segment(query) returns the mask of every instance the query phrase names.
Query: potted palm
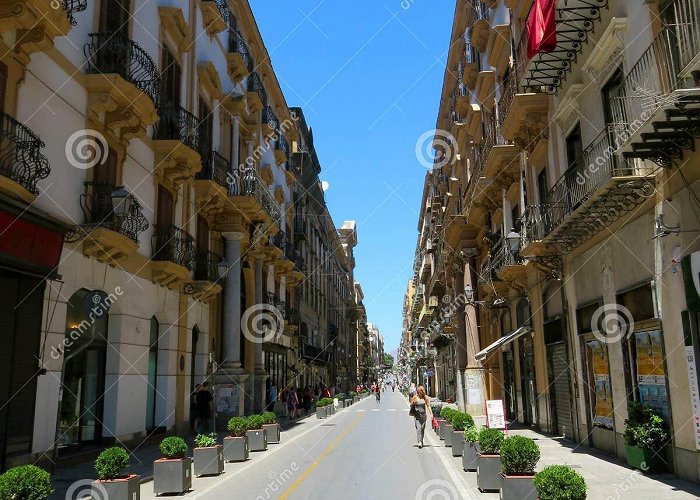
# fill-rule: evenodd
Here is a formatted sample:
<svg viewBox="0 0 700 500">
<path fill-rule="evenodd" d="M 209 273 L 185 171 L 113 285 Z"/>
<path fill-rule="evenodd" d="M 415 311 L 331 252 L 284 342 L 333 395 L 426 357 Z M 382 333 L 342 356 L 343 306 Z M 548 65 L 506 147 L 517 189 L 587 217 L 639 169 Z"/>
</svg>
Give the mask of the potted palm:
<svg viewBox="0 0 700 500">
<path fill-rule="evenodd" d="M 96 472 L 97 478 L 92 484 L 91 491 L 92 496 L 96 498 L 106 495 L 108 498 L 116 500 L 138 500 L 140 497 L 140 476 L 133 474 L 124 474 L 123 472 L 129 465 L 129 455 L 127 451 L 120 447 L 111 447 L 101 452 L 95 461 L 94 467 Z"/>
<path fill-rule="evenodd" d="M 0 499 L 45 500 L 53 493 L 50 474 L 46 470 L 34 465 L 24 465 L 11 468 L 0 476 Z"/>
<path fill-rule="evenodd" d="M 586 491 L 587 487 L 584 478 L 578 473 L 569 467 L 564 465 L 552 465 L 546 467 L 534 476 L 534 485 L 537 491 L 539 500 L 585 500 L 587 496 Z"/>
<path fill-rule="evenodd" d="M 182 438 L 174 436 L 163 438 L 159 447 L 163 457 L 154 462 L 153 475 L 154 493 L 157 495 L 164 493 L 176 493 L 180 494 L 191 489 L 192 479 L 191 470 L 192 462 L 191 458 L 186 457 L 188 450 L 188 446 Z"/>
<path fill-rule="evenodd" d="M 629 418 L 625 421 L 626 427 L 624 435 L 627 463 L 631 466 L 645 472 L 653 473 L 667 471 L 665 456 L 665 446 L 669 441 L 670 435 L 662 418 L 651 406 L 639 403 L 633 403 L 629 410 Z"/>
<path fill-rule="evenodd" d="M 474 420 L 468 413 L 458 412 L 452 418 L 453 431 L 451 439 L 452 447 L 452 455 L 456 457 L 462 456 L 464 443 L 463 436 L 464 432 L 466 429 L 474 426 Z"/>
<path fill-rule="evenodd" d="M 266 412 L 262 414 L 264 420 L 263 429 L 265 430 L 267 438 L 267 443 L 279 443 L 281 439 L 280 431 L 280 427 L 276 420 L 276 414 L 273 412 Z"/>
<path fill-rule="evenodd" d="M 248 426 L 246 417 L 233 417 L 228 421 L 227 428 L 231 435 L 224 438 L 223 453 L 225 461 L 244 461 L 248 459 L 249 455 L 248 442 L 246 435 Z"/>
<path fill-rule="evenodd" d="M 250 451 L 263 451 L 267 450 L 267 438 L 263 426 L 265 421 L 261 415 L 253 415 L 248 417 L 247 422 L 248 424 L 246 434 Z"/>
<path fill-rule="evenodd" d="M 193 450 L 194 472 L 194 476 L 217 475 L 223 472 L 224 466 L 223 446 L 217 443 L 217 436 L 215 432 L 208 435 L 202 434 L 196 436 L 195 441 L 196 446 Z"/>
<path fill-rule="evenodd" d="M 535 467 L 540 457 L 540 451 L 533 439 L 516 435 L 504 439 L 501 445 L 500 450 L 502 476 L 500 492 L 500 500 L 518 500 L 536 497 L 533 480 Z"/>
<path fill-rule="evenodd" d="M 478 450 L 478 441 L 479 431 L 475 425 L 466 429 L 464 433 L 462 461 L 463 469 L 466 471 L 475 471 L 477 468 L 476 462 Z"/>
<path fill-rule="evenodd" d="M 499 490 L 501 483 L 501 467 L 500 446 L 504 438 L 503 433 L 497 429 L 482 428 L 478 435 L 479 451 L 477 455 L 477 485 L 480 491 L 495 490 Z"/>
</svg>

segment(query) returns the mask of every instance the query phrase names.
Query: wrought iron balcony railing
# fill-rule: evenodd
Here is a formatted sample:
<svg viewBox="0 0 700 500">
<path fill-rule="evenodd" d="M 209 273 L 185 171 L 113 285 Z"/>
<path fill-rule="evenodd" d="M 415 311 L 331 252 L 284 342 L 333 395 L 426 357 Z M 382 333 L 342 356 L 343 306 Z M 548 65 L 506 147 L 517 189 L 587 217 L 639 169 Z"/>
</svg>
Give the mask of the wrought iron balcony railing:
<svg viewBox="0 0 700 500">
<path fill-rule="evenodd" d="M 23 186 L 29 192 L 38 195 L 37 181 L 46 178 L 50 173 L 50 168 L 48 160 L 40 151 L 46 145 L 28 127 L 6 114 L 0 112 L 0 175 L 4 176 Z"/>
<path fill-rule="evenodd" d="M 270 129 L 274 130 L 278 130 L 279 126 L 279 120 L 273 110 L 271 106 L 266 106 L 263 110 L 263 118 L 262 116 L 263 123 L 267 124 Z"/>
<path fill-rule="evenodd" d="M 160 224 L 154 226 L 153 245 L 153 261 L 169 261 L 190 269 L 191 269 L 196 257 L 195 242 L 194 238 L 187 232 L 171 224 Z"/>
<path fill-rule="evenodd" d="M 132 195 L 127 215 L 123 217 L 116 216 L 113 209 L 112 193 L 118 188 L 114 185 L 100 182 L 84 182 L 85 192 L 81 196 L 80 204 L 85 216 L 85 227 L 102 227 L 122 234 L 137 243 L 139 234 L 148 228 L 148 220 L 143 214 L 143 209 L 136 199 Z"/>
<path fill-rule="evenodd" d="M 248 76 L 247 91 L 249 92 L 253 92 L 257 93 L 264 107 L 267 105 L 267 96 L 262 80 L 257 72 L 253 72 Z"/>
<path fill-rule="evenodd" d="M 498 274 L 501 269 L 507 266 L 514 266 L 522 264 L 523 261 L 518 251 L 514 252 L 511 249 L 508 242 L 504 236 L 501 236 L 494 244 L 491 249 L 491 264 L 495 273 Z"/>
<path fill-rule="evenodd" d="M 239 31 L 233 29 L 229 31 L 229 52 L 234 53 L 238 53 L 241 57 L 248 71 L 252 71 L 253 67 L 252 58 L 251 58 L 249 49 L 242 35 Z"/>
<path fill-rule="evenodd" d="M 286 318 L 288 321 L 290 325 L 299 325 L 300 323 L 300 316 L 299 311 L 293 308 L 287 306 L 286 311 Z"/>
<path fill-rule="evenodd" d="M 278 137 L 277 144 L 277 149 L 282 150 L 287 158 L 289 158 L 289 145 L 285 136 L 281 133 L 280 133 Z"/>
<path fill-rule="evenodd" d="M 331 359 L 332 353 L 330 349 L 318 347 L 305 341 L 302 344 L 302 357 L 308 360 L 325 364 L 331 364 Z"/>
<path fill-rule="evenodd" d="M 287 239 L 285 231 L 279 231 L 278 233 L 270 237 L 270 244 L 276 247 L 284 252 L 286 251 Z"/>
<path fill-rule="evenodd" d="M 154 103 L 158 103 L 158 98 L 160 90 L 161 79 L 155 63 L 148 53 L 135 42 L 127 38 L 123 34 L 114 32 L 90 33 L 90 41 L 86 44 L 84 49 L 87 60 L 87 74 L 117 74 L 147 95 Z"/>
<path fill-rule="evenodd" d="M 213 252 L 206 250 L 208 251 L 198 251 L 196 254 L 194 275 L 194 279 L 198 281 L 206 281 L 216 283 L 219 279 L 218 265 L 222 260 L 221 256 Z"/>
<path fill-rule="evenodd" d="M 175 104 L 166 102 L 162 102 L 159 107 L 158 112 L 160 118 L 155 127 L 154 134 L 154 139 L 159 140 L 177 140 L 197 152 L 199 148 L 200 126 L 200 122 L 196 116 L 183 108 Z"/>
<path fill-rule="evenodd" d="M 268 215 L 272 218 L 273 222 L 278 223 L 281 219 L 281 208 L 270 192 L 267 186 L 252 167 L 243 171 L 233 178 L 229 185 L 229 194 L 232 196 L 251 196 L 255 198 Z"/>
<path fill-rule="evenodd" d="M 76 13 L 81 12 L 87 9 L 88 1 L 86 0 L 62 0 L 62 5 L 72 26 L 76 26 L 77 23 L 74 16 Z"/>
<path fill-rule="evenodd" d="M 221 17 L 228 26 L 230 23 L 231 14 L 227 4 L 225 0 L 205 0 L 208 1 L 214 1 Z"/>
<path fill-rule="evenodd" d="M 202 170 L 195 175 L 195 179 L 211 180 L 216 182 L 223 187 L 228 188 L 228 176 L 230 169 L 230 162 L 220 154 L 212 150 L 208 155 L 202 157 Z"/>
</svg>

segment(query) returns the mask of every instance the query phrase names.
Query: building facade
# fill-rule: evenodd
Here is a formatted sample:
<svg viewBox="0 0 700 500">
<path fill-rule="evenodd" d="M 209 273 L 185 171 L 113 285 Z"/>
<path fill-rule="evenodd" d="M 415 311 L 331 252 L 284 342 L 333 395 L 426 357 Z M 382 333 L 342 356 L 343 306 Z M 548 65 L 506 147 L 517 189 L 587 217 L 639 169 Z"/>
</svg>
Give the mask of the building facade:
<svg viewBox="0 0 700 500">
<path fill-rule="evenodd" d="M 503 399 L 508 418 L 625 457 L 623 434 L 630 403 L 647 402 L 663 416 L 673 435 L 667 458 L 675 474 L 698 482 L 700 475 L 700 430 L 697 411 L 699 337 L 696 318 L 698 305 L 698 155 L 694 152 L 700 79 L 697 64 L 700 47 L 699 2 L 692 0 L 645 2 L 614 1 L 558 4 L 544 32 L 557 34 L 542 40 L 526 26 L 539 9 L 555 8 L 550 1 L 486 2 L 469 0 L 457 2 L 437 125 L 445 146 L 437 151 L 435 169 L 426 176 L 416 257 L 415 298 L 407 302 L 404 341 L 408 363 L 426 355 L 440 366 L 440 336 L 456 344 L 456 400 L 483 413 L 483 399 Z"/>
</svg>

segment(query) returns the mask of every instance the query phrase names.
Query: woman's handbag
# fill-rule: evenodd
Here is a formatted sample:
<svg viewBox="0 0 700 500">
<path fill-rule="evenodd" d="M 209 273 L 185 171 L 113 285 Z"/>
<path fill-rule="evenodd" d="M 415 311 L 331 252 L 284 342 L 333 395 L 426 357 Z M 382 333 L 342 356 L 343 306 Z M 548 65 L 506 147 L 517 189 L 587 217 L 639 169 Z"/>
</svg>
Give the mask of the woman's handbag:
<svg viewBox="0 0 700 500">
<path fill-rule="evenodd" d="M 438 422 L 437 420 L 433 415 L 432 419 L 431 424 L 434 430 L 437 430 L 438 428 Z"/>
<path fill-rule="evenodd" d="M 409 416 L 415 417 L 416 415 L 416 407 L 415 403 L 413 403 L 410 405 Z"/>
</svg>

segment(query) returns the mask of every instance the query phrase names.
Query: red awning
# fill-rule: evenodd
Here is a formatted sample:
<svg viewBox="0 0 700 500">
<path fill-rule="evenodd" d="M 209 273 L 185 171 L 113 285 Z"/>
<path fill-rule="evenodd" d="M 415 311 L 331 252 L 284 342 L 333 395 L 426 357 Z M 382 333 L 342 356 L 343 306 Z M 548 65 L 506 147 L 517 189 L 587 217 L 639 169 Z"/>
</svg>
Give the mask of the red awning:
<svg viewBox="0 0 700 500">
<path fill-rule="evenodd" d="M 63 245 L 64 235 L 60 230 L 54 229 L 38 224 L 16 215 L 0 210 L 0 257 L 8 257 L 15 261 L 25 262 L 32 265 L 48 269 L 53 269 L 58 265 Z"/>
<path fill-rule="evenodd" d="M 540 53 L 551 52 L 556 48 L 556 0 L 535 0 L 529 14 L 526 22 L 528 39 L 527 54 L 529 59 Z"/>
</svg>

